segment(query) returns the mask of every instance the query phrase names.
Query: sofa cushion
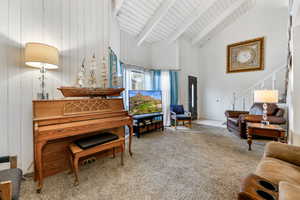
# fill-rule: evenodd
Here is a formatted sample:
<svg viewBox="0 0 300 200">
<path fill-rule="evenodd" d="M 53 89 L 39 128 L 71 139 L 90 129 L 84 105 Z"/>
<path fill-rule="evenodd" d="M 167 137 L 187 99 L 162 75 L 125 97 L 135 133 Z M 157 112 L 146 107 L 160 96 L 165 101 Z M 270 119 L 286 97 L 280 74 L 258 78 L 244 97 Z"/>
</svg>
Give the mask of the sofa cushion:
<svg viewBox="0 0 300 200">
<path fill-rule="evenodd" d="M 297 166 L 287 162 L 274 158 L 268 157 L 264 157 L 259 164 L 256 169 L 255 175 L 256 174 L 267 179 L 276 184 L 279 184 L 280 181 L 286 181 L 295 184 L 300 184 L 300 167 Z"/>
<path fill-rule="evenodd" d="M 177 117 L 176 118 L 179 120 L 190 120 L 191 118 L 192 117 L 185 114 L 179 114 L 175 116 Z"/>
<path fill-rule="evenodd" d="M 20 184 L 22 177 L 22 171 L 20 169 L 16 168 L 12 169 L 10 169 L 2 170 L 0 172 L 0 182 L 7 181 L 11 181 L 12 183 L 12 199 L 15 200 L 19 199 L 20 188 Z"/>
<path fill-rule="evenodd" d="M 279 200 L 294 200 L 299 199 L 300 191 L 300 185 L 296 185 L 283 181 L 282 180 L 279 184 Z"/>
<path fill-rule="evenodd" d="M 239 118 L 235 118 L 229 117 L 228 120 L 229 121 L 236 125 L 237 127 L 239 123 Z"/>
</svg>

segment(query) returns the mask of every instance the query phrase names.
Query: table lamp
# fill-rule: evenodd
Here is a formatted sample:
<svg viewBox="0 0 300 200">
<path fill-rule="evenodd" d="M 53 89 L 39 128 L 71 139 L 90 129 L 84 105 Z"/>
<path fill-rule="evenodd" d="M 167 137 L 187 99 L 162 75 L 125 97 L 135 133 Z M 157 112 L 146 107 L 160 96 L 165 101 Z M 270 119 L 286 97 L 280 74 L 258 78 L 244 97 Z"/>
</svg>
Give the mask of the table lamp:
<svg viewBox="0 0 300 200">
<path fill-rule="evenodd" d="M 40 70 L 40 74 L 41 74 L 39 78 L 41 82 L 41 92 L 38 93 L 38 99 L 48 99 L 49 96 L 45 89 L 46 68 L 47 69 L 57 69 L 59 64 L 59 53 L 57 48 L 45 44 L 39 43 L 27 43 L 25 47 L 25 64 L 28 66 L 41 69 Z"/>
<path fill-rule="evenodd" d="M 278 103 L 278 91 L 276 90 L 256 90 L 258 91 L 254 91 L 254 102 L 257 103 L 263 103 L 263 119 L 262 123 L 268 125 L 269 123 L 269 121 L 267 121 L 267 110 L 268 106 L 267 103 Z"/>
</svg>

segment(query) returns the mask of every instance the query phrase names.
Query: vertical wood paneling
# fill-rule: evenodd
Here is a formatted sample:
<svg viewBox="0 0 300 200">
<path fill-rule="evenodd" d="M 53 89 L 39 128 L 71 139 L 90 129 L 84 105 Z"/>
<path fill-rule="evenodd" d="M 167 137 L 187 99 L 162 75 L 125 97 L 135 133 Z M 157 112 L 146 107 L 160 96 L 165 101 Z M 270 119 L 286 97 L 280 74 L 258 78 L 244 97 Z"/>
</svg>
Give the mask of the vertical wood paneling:
<svg viewBox="0 0 300 200">
<path fill-rule="evenodd" d="M 78 23 L 77 19 L 78 15 L 78 4 L 79 0 L 72 0 L 72 2 L 70 5 L 71 9 L 70 26 L 71 24 L 70 31 L 71 29 L 70 37 L 71 41 L 70 44 L 71 58 L 70 76 L 70 83 L 71 85 L 76 83 L 76 76 L 77 70 L 80 64 L 79 59 L 79 57 L 77 49 L 79 43 L 78 42 Z"/>
<path fill-rule="evenodd" d="M 33 93 L 34 89 L 33 81 L 37 74 L 34 69 L 29 68 L 25 68 L 24 64 L 22 64 L 21 71 L 22 75 L 21 76 L 21 102 L 22 106 L 20 114 L 22 118 L 21 121 L 21 138 L 22 136 L 21 142 L 22 142 L 21 146 L 21 150 L 22 168 L 27 171 L 27 168 L 30 164 L 33 159 L 32 136 L 32 105 L 31 101 L 35 93 Z M 34 20 L 36 19 L 35 12 L 32 11 L 33 7 L 31 6 L 35 4 L 34 0 L 22 0 L 21 17 L 22 22 L 21 25 L 21 43 L 24 47 L 25 43 L 31 42 L 33 38 L 36 34 L 35 24 Z M 24 54 L 23 50 L 21 56 L 23 61 Z"/>
<path fill-rule="evenodd" d="M 9 45 L 7 50 L 8 66 L 8 111 L 8 125 L 9 147 L 9 154 L 14 155 L 21 155 L 21 117 L 20 113 L 21 109 L 21 98 L 17 98 L 21 96 L 20 82 L 21 73 L 21 61 L 22 63 L 21 54 L 21 49 L 22 45 L 20 43 L 20 26 L 21 22 L 20 18 L 21 0 L 10 0 L 9 11 L 9 28 L 8 32 L 9 40 Z M 18 164 L 21 166 L 23 165 L 19 156 Z"/>
<path fill-rule="evenodd" d="M 0 118 L 0 155 L 18 155 L 19 161 L 19 165 L 25 172 L 32 171 L 33 152 L 32 119 L 32 99 L 36 99 L 36 94 L 40 89 L 40 84 L 38 79 L 39 71 L 25 66 L 24 63 L 24 47 L 27 42 L 40 42 L 55 46 L 60 50 L 60 68 L 55 71 L 49 71 L 47 75 L 47 87 L 51 98 L 62 96 L 57 92 L 56 88 L 62 85 L 75 85 L 77 71 L 84 57 L 90 59 L 95 52 L 98 65 L 105 49 L 109 43 L 109 32 L 110 0 L 87 0 L 2 0 L 0 2 Z"/>
<path fill-rule="evenodd" d="M 8 26 L 9 16 L 8 18 L 9 10 L 9 0 L 3 0 L 1 1 L 0 12 L 0 106 L 1 104 L 0 109 L 1 117 L 0 124 L 1 130 L 0 135 L 1 133 L 0 148 L 1 152 L 8 153 L 8 140 L 9 142 L 8 133 L 8 106 L 7 108 L 8 100 L 8 90 L 7 86 L 8 86 L 7 76 L 8 72 L 7 61 L 7 52 L 6 50 L 8 46 L 8 32 L 9 24 Z"/>
<path fill-rule="evenodd" d="M 61 10 L 62 14 L 62 28 L 61 26 L 62 33 L 61 38 L 62 36 L 62 41 L 61 54 L 60 58 L 62 66 L 63 66 L 62 71 L 63 76 L 62 79 L 62 85 L 66 86 L 66 85 L 70 84 L 70 66 L 71 58 L 70 60 L 71 55 L 70 50 L 70 45 L 71 37 L 70 39 L 71 29 L 71 22 L 70 18 L 71 14 L 71 8 L 70 1 L 72 0 L 65 0 L 63 1 L 62 2 L 62 6 Z"/>
</svg>

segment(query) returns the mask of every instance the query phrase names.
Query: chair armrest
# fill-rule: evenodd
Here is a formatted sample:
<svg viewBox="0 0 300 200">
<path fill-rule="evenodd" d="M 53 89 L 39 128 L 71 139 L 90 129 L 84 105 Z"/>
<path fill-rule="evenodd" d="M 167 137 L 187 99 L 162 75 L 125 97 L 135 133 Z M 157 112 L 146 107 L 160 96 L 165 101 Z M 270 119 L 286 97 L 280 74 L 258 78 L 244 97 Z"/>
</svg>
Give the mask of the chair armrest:
<svg viewBox="0 0 300 200">
<path fill-rule="evenodd" d="M 0 163 L 5 163 L 10 162 L 10 168 L 17 168 L 17 156 L 4 156 L 0 157 Z"/>
<path fill-rule="evenodd" d="M 186 111 L 184 112 L 187 116 L 191 117 L 191 112 Z"/>
<path fill-rule="evenodd" d="M 176 117 L 176 113 L 172 111 L 170 111 L 171 116 L 172 115 L 175 115 Z"/>
<path fill-rule="evenodd" d="M 177 118 L 176 117 L 176 113 L 172 111 L 170 111 L 170 116 L 171 120 L 176 120 Z"/>
<path fill-rule="evenodd" d="M 298 166 L 300 166 L 300 147 L 286 144 L 277 142 L 269 142 L 266 146 L 264 154 L 264 157 L 270 157 L 282 160 L 286 162 L 288 162 Z"/>
<path fill-rule="evenodd" d="M 225 112 L 225 116 L 228 117 L 238 118 L 241 114 L 249 114 L 249 112 L 245 111 L 236 111 L 228 110 Z"/>
<path fill-rule="evenodd" d="M 0 182 L 0 199 L 3 200 L 11 200 L 12 198 L 12 182 L 10 181 L 3 181 L 5 182 Z"/>
<path fill-rule="evenodd" d="M 8 156 L 1 156 L 0 159 L 0 163 L 5 163 L 10 161 L 10 157 Z"/>
</svg>

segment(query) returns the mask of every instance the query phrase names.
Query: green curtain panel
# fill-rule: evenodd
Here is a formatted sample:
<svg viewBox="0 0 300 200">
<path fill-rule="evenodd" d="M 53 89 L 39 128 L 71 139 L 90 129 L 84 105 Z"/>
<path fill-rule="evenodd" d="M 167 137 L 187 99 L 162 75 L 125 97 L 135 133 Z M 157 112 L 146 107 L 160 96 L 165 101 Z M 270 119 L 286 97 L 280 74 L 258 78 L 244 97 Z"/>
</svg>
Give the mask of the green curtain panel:
<svg viewBox="0 0 300 200">
<path fill-rule="evenodd" d="M 110 47 L 109 49 L 109 86 L 110 88 L 117 87 L 122 87 L 123 84 L 118 86 L 113 85 L 113 76 L 117 76 L 122 77 L 123 75 L 123 63 L 119 60 L 114 52 Z M 122 80 L 121 82 L 123 82 Z"/>
<path fill-rule="evenodd" d="M 153 74 L 153 80 L 152 87 L 153 85 L 153 90 L 161 90 L 161 70 L 152 70 Z"/>
<path fill-rule="evenodd" d="M 178 72 L 176 71 L 172 71 L 168 72 L 170 73 L 170 90 L 171 102 L 170 100 L 171 105 L 177 105 L 178 103 Z"/>
</svg>

